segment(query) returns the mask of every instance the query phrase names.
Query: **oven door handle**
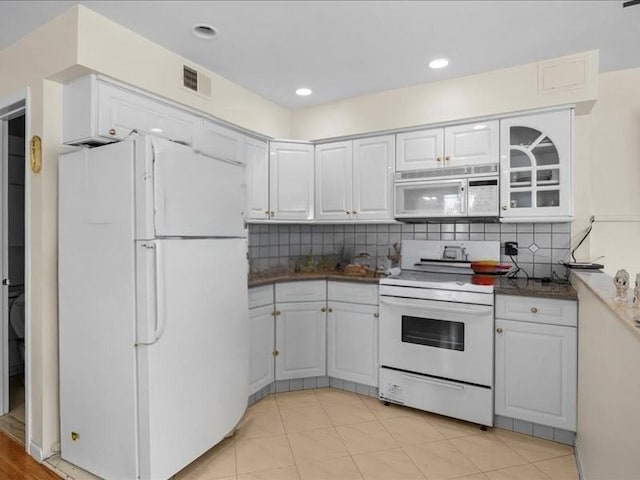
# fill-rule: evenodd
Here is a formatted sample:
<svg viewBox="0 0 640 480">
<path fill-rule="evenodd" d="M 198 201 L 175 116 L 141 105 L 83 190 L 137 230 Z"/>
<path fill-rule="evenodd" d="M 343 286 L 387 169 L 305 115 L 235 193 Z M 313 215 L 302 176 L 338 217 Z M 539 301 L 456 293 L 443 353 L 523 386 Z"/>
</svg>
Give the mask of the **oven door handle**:
<svg viewBox="0 0 640 480">
<path fill-rule="evenodd" d="M 454 313 L 460 313 L 468 315 L 485 314 L 492 314 L 494 307 L 487 305 L 478 305 L 462 303 L 447 302 L 424 300 L 405 298 L 397 299 L 394 297 L 379 296 L 380 303 L 401 308 L 411 307 L 424 309 L 425 308 Z"/>
<path fill-rule="evenodd" d="M 418 381 L 430 384 L 455 390 L 464 390 L 464 385 L 450 383 L 436 380 L 435 379 L 419 378 L 413 376 L 403 375 L 401 377 L 411 381 Z"/>
</svg>

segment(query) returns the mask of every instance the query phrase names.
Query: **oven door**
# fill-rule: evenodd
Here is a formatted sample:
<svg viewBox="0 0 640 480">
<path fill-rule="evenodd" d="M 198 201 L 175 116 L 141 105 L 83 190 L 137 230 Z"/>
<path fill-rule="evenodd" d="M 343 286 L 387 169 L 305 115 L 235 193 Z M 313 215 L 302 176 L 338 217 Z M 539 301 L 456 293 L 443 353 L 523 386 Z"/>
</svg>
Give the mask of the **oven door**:
<svg viewBox="0 0 640 480">
<path fill-rule="evenodd" d="M 493 306 L 451 302 L 393 297 L 381 295 L 379 327 L 380 337 L 380 362 L 381 366 L 491 387 L 493 383 Z"/>
<path fill-rule="evenodd" d="M 467 179 L 454 179 L 450 180 L 409 182 L 395 182 L 395 218 L 405 218 L 466 216 L 467 212 L 466 206 L 467 202 L 466 190 L 467 184 Z"/>
</svg>

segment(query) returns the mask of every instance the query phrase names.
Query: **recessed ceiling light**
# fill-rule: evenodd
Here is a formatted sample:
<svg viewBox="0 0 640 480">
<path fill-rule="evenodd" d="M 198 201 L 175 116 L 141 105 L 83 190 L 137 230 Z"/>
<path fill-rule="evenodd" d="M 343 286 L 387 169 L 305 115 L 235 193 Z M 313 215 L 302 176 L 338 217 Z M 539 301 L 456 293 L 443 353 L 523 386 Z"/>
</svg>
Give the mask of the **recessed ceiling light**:
<svg viewBox="0 0 640 480">
<path fill-rule="evenodd" d="M 433 60 L 429 62 L 428 66 L 433 69 L 440 69 L 445 67 L 449 64 L 449 60 L 445 58 L 439 58 Z"/>
<path fill-rule="evenodd" d="M 192 33 L 197 37 L 203 39 L 213 39 L 217 34 L 217 30 L 213 27 L 209 25 L 205 24 L 197 24 L 192 27 Z"/>
<path fill-rule="evenodd" d="M 308 88 L 298 88 L 295 93 L 300 96 L 307 96 L 311 94 L 312 92 L 312 90 Z"/>
<path fill-rule="evenodd" d="M 156 127 L 152 128 L 149 130 L 154 133 L 162 133 L 163 131 L 163 129 Z"/>
</svg>

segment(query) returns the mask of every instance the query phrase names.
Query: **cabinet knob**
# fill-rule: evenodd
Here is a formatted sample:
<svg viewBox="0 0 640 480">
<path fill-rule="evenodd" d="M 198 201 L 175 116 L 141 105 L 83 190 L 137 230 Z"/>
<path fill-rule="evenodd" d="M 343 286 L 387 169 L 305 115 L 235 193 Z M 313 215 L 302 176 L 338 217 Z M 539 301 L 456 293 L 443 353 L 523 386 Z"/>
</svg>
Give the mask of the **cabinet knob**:
<svg viewBox="0 0 640 480">
<path fill-rule="evenodd" d="M 279 351 L 277 350 L 273 350 L 272 353 L 273 356 L 276 357 L 279 355 Z"/>
<path fill-rule="evenodd" d="M 448 163 L 450 160 L 450 156 L 446 156 L 445 159 Z"/>
<path fill-rule="evenodd" d="M 504 205 L 502 206 L 502 210 L 506 211 L 508 208 L 508 206 Z"/>
<path fill-rule="evenodd" d="M 379 318 L 379 313 L 375 313 L 372 315 L 376 318 Z"/>
<path fill-rule="evenodd" d="M 436 160 L 437 162 L 441 162 L 441 157 L 437 157 Z"/>
<path fill-rule="evenodd" d="M 538 309 L 535 307 L 531 307 L 530 311 L 532 312 L 530 313 L 534 313 L 534 314 L 538 312 Z"/>
<path fill-rule="evenodd" d="M 270 211 L 269 214 L 272 218 L 275 214 L 275 213 L 274 211 Z"/>
<path fill-rule="evenodd" d="M 328 308 L 328 312 L 330 313 L 333 312 L 332 308 Z"/>
<path fill-rule="evenodd" d="M 282 313 L 281 312 L 276 310 L 272 312 L 272 316 L 278 316 Z"/>
<path fill-rule="evenodd" d="M 498 333 L 502 333 L 503 331 L 503 329 L 501 328 L 497 328 L 496 331 Z"/>
<path fill-rule="evenodd" d="M 111 135 L 116 135 L 116 130 L 113 128 L 112 128 L 107 132 Z"/>
<path fill-rule="evenodd" d="M 322 313 L 327 312 L 327 308 L 326 307 L 322 307 L 321 310 Z"/>
</svg>

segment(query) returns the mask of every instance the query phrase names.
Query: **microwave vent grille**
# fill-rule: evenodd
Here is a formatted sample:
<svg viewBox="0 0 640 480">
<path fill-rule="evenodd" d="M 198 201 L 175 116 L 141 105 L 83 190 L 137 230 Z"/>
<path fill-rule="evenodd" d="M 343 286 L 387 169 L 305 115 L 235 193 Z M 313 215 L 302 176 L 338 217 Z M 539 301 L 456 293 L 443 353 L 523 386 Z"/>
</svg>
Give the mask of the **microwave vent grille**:
<svg viewBox="0 0 640 480">
<path fill-rule="evenodd" d="M 438 168 L 426 170 L 403 172 L 396 173 L 396 180 L 412 180 L 449 177 L 464 177 L 473 175 L 494 174 L 498 173 L 498 164 L 488 164 L 490 165 L 469 166 L 442 168 Z"/>
</svg>

